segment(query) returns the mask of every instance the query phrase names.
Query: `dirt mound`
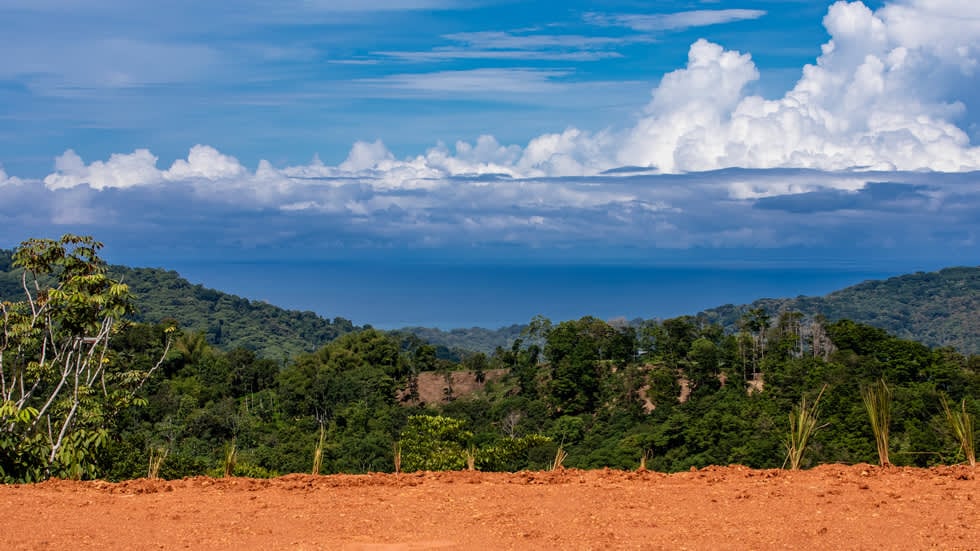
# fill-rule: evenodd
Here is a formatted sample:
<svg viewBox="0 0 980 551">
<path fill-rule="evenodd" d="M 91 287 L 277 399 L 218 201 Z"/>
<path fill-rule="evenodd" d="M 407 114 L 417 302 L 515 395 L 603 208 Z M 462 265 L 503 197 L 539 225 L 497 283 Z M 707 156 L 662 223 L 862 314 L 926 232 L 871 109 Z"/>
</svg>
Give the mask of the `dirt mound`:
<svg viewBox="0 0 980 551">
<path fill-rule="evenodd" d="M 716 467 L 681 473 L 564 470 L 552 472 L 489 473 L 465 472 L 315 476 L 291 475 L 269 480 L 192 478 L 177 481 L 137 480 L 119 483 L 50 481 L 34 485 L 0 486 L 0 533 L 6 549 L 356 549 L 371 550 L 564 548 L 569 549 L 746 549 L 775 548 L 980 549 L 975 521 L 980 517 L 979 482 L 974 469 L 960 466 L 923 469 L 827 465 L 808 471 L 754 470 L 738 466 Z"/>
</svg>

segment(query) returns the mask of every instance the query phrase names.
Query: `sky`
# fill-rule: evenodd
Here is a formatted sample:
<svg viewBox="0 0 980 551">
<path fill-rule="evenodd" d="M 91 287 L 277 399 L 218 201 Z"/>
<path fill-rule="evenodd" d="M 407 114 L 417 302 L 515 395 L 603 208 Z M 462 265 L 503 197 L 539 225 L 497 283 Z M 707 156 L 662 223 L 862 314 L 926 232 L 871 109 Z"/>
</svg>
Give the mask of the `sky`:
<svg viewBox="0 0 980 551">
<path fill-rule="evenodd" d="M 535 264 L 826 269 L 889 273 L 980 263 L 980 3 L 967 0 L 897 0 L 892 2 L 698 1 L 298 0 L 217 2 L 113 0 L 3 0 L 0 9 L 0 246 L 10 247 L 29 237 L 79 233 L 99 237 L 113 261 L 224 274 L 236 263 L 258 261 L 282 266 L 343 260 L 419 264 Z"/>
</svg>

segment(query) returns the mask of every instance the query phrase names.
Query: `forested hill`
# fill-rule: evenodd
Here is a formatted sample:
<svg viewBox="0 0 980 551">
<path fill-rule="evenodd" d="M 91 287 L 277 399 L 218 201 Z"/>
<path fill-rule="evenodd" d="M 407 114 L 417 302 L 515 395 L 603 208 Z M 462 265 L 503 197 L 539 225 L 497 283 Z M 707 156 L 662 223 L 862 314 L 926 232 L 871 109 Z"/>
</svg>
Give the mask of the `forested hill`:
<svg viewBox="0 0 980 551">
<path fill-rule="evenodd" d="M 311 311 L 286 310 L 263 301 L 255 301 L 192 284 L 175 272 L 156 269 L 113 266 L 111 271 L 130 287 L 137 296 L 137 302 L 140 312 L 136 321 L 157 322 L 168 317 L 177 319 L 183 328 L 206 333 L 209 342 L 225 349 L 241 347 L 256 351 L 260 357 L 276 359 L 316 350 L 341 335 L 359 329 L 348 320 L 340 317 L 326 319 Z"/>
<path fill-rule="evenodd" d="M 701 315 L 714 323 L 722 324 L 728 331 L 737 331 L 740 318 L 750 310 L 761 308 L 772 316 L 784 311 L 798 311 L 808 316 L 823 315 L 830 321 L 846 319 L 877 327 L 901 338 L 915 340 L 931 346 L 951 346 L 966 354 L 980 354 L 980 267 L 955 267 L 927 273 L 921 272 L 881 280 L 869 281 L 837 291 L 822 297 L 804 297 L 780 299 L 761 299 L 747 305 L 728 305 L 705 311 Z"/>
<path fill-rule="evenodd" d="M 310 311 L 306 312 L 286 310 L 264 302 L 255 301 L 192 284 L 176 272 L 159 269 L 111 266 L 110 271 L 114 277 L 126 283 L 135 294 L 138 312 L 134 317 L 135 321 L 154 323 L 170 318 L 176 319 L 183 330 L 205 333 L 209 342 L 222 349 L 229 350 L 240 347 L 255 351 L 261 357 L 277 360 L 316 350 L 341 335 L 360 329 L 344 318 L 326 319 Z M 18 274 L 10 269 L 10 251 L 0 249 L 0 298 L 7 300 L 21 300 L 23 295 Z"/>
<path fill-rule="evenodd" d="M 478 327 L 443 330 L 437 328 L 419 327 L 405 327 L 397 331 L 415 335 L 422 340 L 437 346 L 443 346 L 451 350 L 479 352 L 490 354 L 498 347 L 509 349 L 527 326 L 526 324 L 516 324 L 496 329 L 490 329 Z"/>
</svg>

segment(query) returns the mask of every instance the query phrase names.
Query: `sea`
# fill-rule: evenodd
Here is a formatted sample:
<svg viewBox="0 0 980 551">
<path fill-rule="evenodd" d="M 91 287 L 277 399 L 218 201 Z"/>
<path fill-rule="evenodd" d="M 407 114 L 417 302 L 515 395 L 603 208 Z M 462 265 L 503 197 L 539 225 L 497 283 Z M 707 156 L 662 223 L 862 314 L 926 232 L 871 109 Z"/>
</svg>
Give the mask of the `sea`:
<svg viewBox="0 0 980 551">
<path fill-rule="evenodd" d="M 383 329 L 417 326 L 445 329 L 477 327 L 496 328 L 527 322 L 537 314 L 557 322 L 589 315 L 605 319 L 668 318 L 697 312 L 721 305 L 747 303 L 757 299 L 821 295 L 871 279 L 882 279 L 902 273 L 891 270 L 849 267 L 665 266 L 616 263 L 608 264 L 540 263 L 529 261 L 498 263 L 413 262 L 402 259 L 326 261 L 209 261 L 201 259 L 168 264 L 193 283 L 289 309 L 313 311 L 327 318 L 340 317 Z"/>
</svg>

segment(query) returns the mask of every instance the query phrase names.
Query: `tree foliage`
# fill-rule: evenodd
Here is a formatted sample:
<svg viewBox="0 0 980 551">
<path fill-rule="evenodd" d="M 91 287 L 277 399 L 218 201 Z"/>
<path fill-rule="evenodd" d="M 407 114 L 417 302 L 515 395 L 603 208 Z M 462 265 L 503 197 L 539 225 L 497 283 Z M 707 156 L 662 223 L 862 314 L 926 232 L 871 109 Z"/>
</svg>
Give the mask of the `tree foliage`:
<svg viewBox="0 0 980 551">
<path fill-rule="evenodd" d="M 108 277 L 106 264 L 97 254 L 102 245 L 90 237 L 67 235 L 58 240 L 32 239 L 24 242 L 12 256 L 11 265 L 22 269 L 21 282 L 24 300 L 0 302 L 0 476 L 5 480 L 30 481 L 53 475 L 77 478 L 96 475 L 97 455 L 106 445 L 117 414 L 125 408 L 143 402 L 136 394 L 162 361 L 146 369 L 133 368 L 110 348 L 110 338 L 116 334 L 118 321 L 133 309 L 129 287 Z"/>
</svg>

